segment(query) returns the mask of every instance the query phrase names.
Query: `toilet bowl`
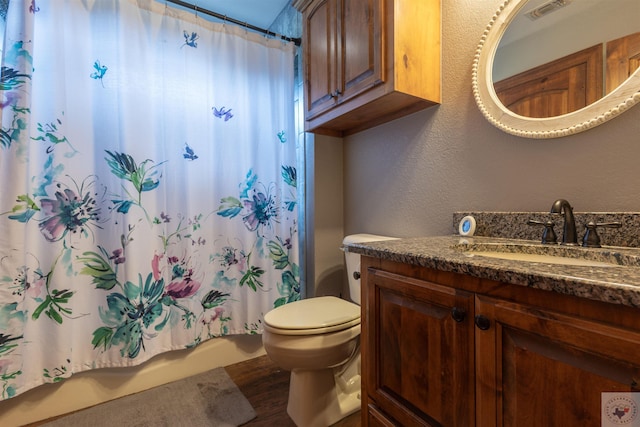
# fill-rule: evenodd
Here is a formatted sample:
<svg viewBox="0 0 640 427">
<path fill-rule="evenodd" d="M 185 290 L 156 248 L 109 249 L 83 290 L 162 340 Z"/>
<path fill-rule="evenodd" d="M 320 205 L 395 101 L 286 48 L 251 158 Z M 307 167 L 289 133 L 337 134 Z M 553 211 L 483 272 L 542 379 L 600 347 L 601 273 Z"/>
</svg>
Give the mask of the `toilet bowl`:
<svg viewBox="0 0 640 427">
<path fill-rule="evenodd" d="M 262 340 L 267 354 L 275 364 L 291 373 L 287 412 L 298 427 L 326 427 L 359 410 L 361 406 L 360 393 L 360 291 L 359 274 L 353 275 L 360 269 L 360 255 L 344 251 L 346 260 L 352 302 L 333 296 L 316 297 L 290 303 L 265 313 Z M 344 243 L 394 239 L 389 237 L 359 234 L 345 237 Z"/>
<path fill-rule="evenodd" d="M 359 368 L 347 369 L 348 365 L 359 364 L 360 306 L 336 297 L 327 296 L 303 300 L 280 307 L 283 310 L 273 310 L 265 315 L 264 329 L 262 338 L 265 351 L 274 363 L 283 369 L 291 371 L 291 376 L 287 412 L 297 426 L 326 427 L 360 409 L 359 393 L 360 389 Z M 341 306 L 352 318 L 334 325 L 320 326 L 316 328 L 304 329 L 298 325 L 289 329 L 273 326 L 278 324 L 273 315 L 287 315 L 289 311 L 296 311 L 300 309 L 305 312 L 303 321 L 323 313 L 322 306 L 331 307 Z"/>
</svg>

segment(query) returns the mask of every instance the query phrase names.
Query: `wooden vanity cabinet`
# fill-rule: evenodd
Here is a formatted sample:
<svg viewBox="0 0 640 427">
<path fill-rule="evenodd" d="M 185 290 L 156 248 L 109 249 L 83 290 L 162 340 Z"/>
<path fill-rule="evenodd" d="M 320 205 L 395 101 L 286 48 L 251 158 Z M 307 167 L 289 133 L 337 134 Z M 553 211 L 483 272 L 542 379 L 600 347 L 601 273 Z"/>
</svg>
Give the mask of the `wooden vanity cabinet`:
<svg viewBox="0 0 640 427">
<path fill-rule="evenodd" d="M 363 409 L 362 422 L 364 426 L 472 426 L 491 427 L 564 426 L 599 426 L 601 418 L 601 392 L 640 391 L 640 310 L 456 274 L 363 257 L 362 270 L 363 319 L 362 326 Z"/>
<path fill-rule="evenodd" d="M 436 104 L 440 102 L 440 0 L 295 0 L 292 5 L 303 13 L 303 52 L 304 76 L 305 131 L 338 136 L 351 134 Z"/>
</svg>

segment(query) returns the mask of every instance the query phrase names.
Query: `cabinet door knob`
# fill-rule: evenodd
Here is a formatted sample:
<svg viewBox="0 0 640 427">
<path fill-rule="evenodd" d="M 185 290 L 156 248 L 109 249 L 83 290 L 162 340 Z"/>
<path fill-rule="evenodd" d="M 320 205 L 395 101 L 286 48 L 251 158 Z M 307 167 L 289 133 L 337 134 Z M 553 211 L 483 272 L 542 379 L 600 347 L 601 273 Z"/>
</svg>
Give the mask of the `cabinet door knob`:
<svg viewBox="0 0 640 427">
<path fill-rule="evenodd" d="M 356 271 L 353 272 L 353 277 L 355 280 L 359 280 L 361 276 L 360 272 Z"/>
<path fill-rule="evenodd" d="M 466 312 L 463 308 L 457 307 L 453 307 L 451 311 L 451 315 L 454 321 L 459 323 L 463 321 L 466 317 Z"/>
<path fill-rule="evenodd" d="M 475 323 L 478 328 L 482 330 L 487 330 L 490 328 L 491 324 L 490 320 L 485 316 L 481 315 L 476 315 L 475 318 Z"/>
</svg>

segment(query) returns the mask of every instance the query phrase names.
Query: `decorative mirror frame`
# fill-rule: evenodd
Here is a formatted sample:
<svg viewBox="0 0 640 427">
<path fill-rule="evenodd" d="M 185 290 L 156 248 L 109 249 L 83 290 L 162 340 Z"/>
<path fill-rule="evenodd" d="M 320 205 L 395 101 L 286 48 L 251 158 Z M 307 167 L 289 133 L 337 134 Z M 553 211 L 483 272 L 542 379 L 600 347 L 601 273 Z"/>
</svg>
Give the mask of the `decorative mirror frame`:
<svg viewBox="0 0 640 427">
<path fill-rule="evenodd" d="M 564 115 L 546 118 L 531 118 L 515 114 L 506 108 L 498 98 L 495 92 L 492 78 L 494 57 L 501 38 L 510 23 L 528 0 L 505 0 L 494 15 L 485 30 L 477 48 L 473 64 L 472 79 L 473 93 L 478 107 L 489 122 L 505 132 L 522 137 L 539 139 L 563 137 L 585 131 L 614 118 L 640 101 L 640 68 L 635 71 L 626 81 L 610 93 L 592 104 L 581 109 Z"/>
</svg>

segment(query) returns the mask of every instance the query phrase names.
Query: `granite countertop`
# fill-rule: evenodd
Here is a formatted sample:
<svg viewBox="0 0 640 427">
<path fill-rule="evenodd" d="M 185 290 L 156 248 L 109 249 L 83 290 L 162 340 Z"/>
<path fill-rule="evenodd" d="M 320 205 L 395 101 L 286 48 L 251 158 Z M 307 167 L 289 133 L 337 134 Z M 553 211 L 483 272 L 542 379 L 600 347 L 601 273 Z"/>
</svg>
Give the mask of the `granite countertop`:
<svg viewBox="0 0 640 427">
<path fill-rule="evenodd" d="M 518 285 L 561 293 L 594 300 L 640 308 L 640 249 L 636 248 L 605 246 L 598 248 L 571 247 L 556 245 L 543 245 L 536 241 L 485 237 L 440 236 L 436 237 L 408 238 L 375 242 L 357 243 L 345 245 L 345 250 L 372 257 L 420 266 Z M 536 262 L 507 260 L 474 255 L 473 251 L 487 251 L 524 252 L 534 254 L 549 254 L 607 262 L 611 266 L 593 266 L 561 265 Z"/>
</svg>

